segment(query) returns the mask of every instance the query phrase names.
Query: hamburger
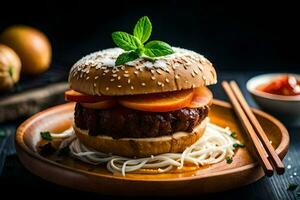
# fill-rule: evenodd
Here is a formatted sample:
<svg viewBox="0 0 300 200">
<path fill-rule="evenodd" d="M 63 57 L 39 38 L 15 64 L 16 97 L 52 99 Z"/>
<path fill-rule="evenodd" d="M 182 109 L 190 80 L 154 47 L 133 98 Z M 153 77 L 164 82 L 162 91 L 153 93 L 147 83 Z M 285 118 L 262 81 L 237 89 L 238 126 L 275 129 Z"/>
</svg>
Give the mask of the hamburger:
<svg viewBox="0 0 300 200">
<path fill-rule="evenodd" d="M 182 152 L 200 138 L 205 130 L 206 120 L 212 99 L 212 94 L 206 86 L 217 83 L 216 71 L 210 62 L 200 54 L 185 49 L 173 48 L 174 53 L 155 60 L 154 62 L 144 58 L 139 58 L 123 65 L 115 66 L 116 59 L 124 51 L 118 47 L 93 53 L 83 58 L 72 66 L 69 76 L 70 90 L 65 93 L 66 100 L 75 101 L 74 130 L 81 143 L 98 151 L 126 157 L 144 157 L 166 153 L 175 153 Z"/>
<path fill-rule="evenodd" d="M 152 27 L 150 20 L 146 16 L 139 19 L 134 28 L 133 35 L 120 31 L 112 33 L 112 38 L 115 44 L 122 48 L 112 48 L 96 52 L 84 57 L 74 64 L 70 71 L 69 78 L 70 90 L 65 93 L 66 100 L 76 102 L 74 121 L 74 129 L 77 137 L 81 143 L 88 147 L 104 153 L 128 157 L 146 157 L 166 153 L 177 153 L 182 152 L 197 141 L 202 135 L 206 126 L 206 119 L 212 99 L 212 94 L 206 86 L 217 83 L 216 72 L 212 64 L 204 56 L 189 50 L 172 47 L 167 43 L 155 40 L 147 42 L 151 35 Z"/>
</svg>

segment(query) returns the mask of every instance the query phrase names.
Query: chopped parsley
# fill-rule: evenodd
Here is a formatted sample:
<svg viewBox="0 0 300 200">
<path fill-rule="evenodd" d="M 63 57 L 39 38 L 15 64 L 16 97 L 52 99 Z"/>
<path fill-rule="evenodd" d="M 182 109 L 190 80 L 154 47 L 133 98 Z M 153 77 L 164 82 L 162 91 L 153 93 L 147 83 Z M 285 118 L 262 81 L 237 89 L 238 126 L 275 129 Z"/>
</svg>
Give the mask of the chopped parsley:
<svg viewBox="0 0 300 200">
<path fill-rule="evenodd" d="M 235 148 L 240 148 L 238 147 L 243 148 L 245 147 L 245 144 L 240 143 L 237 143 L 233 144 L 234 149 Z"/>
<path fill-rule="evenodd" d="M 298 186 L 298 184 L 290 183 L 287 189 L 287 190 L 292 191 L 294 191 Z"/>
<path fill-rule="evenodd" d="M 42 138 L 43 139 L 48 141 L 52 141 L 52 137 L 49 131 L 43 131 L 45 132 L 40 132 L 40 134 Z"/>
<path fill-rule="evenodd" d="M 231 157 L 227 156 L 226 159 L 227 164 L 231 164 L 232 162 L 233 161 Z"/>
<path fill-rule="evenodd" d="M 233 132 L 229 135 L 233 138 L 236 139 L 237 137 L 237 133 L 235 132 Z"/>
</svg>

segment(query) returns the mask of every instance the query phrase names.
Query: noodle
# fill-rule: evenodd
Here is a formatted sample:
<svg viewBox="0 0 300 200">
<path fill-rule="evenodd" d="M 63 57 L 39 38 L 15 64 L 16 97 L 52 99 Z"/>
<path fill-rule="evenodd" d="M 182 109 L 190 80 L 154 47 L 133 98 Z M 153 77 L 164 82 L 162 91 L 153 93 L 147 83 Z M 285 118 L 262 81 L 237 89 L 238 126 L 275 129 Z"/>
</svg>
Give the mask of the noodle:
<svg viewBox="0 0 300 200">
<path fill-rule="evenodd" d="M 84 162 L 96 165 L 103 163 L 107 163 L 107 169 L 113 173 L 121 173 L 124 177 L 126 173 L 136 171 L 140 169 L 158 169 L 159 173 L 167 172 L 177 167 L 179 169 L 183 168 L 185 163 L 190 163 L 199 166 L 217 163 L 223 161 L 228 157 L 231 158 L 234 154 L 234 144 L 241 144 L 238 140 L 232 137 L 229 127 L 223 128 L 209 122 L 203 135 L 196 143 L 185 149 L 185 151 L 181 153 L 169 153 L 143 158 L 129 158 L 102 153 L 91 149 L 81 144 L 76 137 L 72 128 L 60 134 L 51 134 L 51 136 L 55 135 L 56 138 L 60 137 L 69 137 L 63 141 L 60 146 L 59 149 L 63 148 L 69 145 L 71 155 L 76 158 Z"/>
</svg>

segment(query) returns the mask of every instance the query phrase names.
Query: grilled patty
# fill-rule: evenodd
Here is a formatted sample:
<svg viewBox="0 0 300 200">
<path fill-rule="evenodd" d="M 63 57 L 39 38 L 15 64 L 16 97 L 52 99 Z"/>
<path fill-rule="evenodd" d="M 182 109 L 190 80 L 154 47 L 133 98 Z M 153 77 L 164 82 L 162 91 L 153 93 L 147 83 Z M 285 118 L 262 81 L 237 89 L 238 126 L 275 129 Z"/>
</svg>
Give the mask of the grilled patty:
<svg viewBox="0 0 300 200">
<path fill-rule="evenodd" d="M 121 106 L 103 110 L 91 109 L 82 107 L 78 102 L 75 108 L 75 123 L 77 127 L 88 131 L 90 136 L 103 135 L 111 136 L 114 138 L 141 138 L 156 137 L 168 135 L 172 135 L 174 133 L 179 131 L 192 132 L 193 128 L 199 124 L 208 115 L 209 106 L 205 106 L 200 108 L 184 108 L 179 110 L 167 112 L 153 112 L 139 111 L 122 107 Z"/>
</svg>

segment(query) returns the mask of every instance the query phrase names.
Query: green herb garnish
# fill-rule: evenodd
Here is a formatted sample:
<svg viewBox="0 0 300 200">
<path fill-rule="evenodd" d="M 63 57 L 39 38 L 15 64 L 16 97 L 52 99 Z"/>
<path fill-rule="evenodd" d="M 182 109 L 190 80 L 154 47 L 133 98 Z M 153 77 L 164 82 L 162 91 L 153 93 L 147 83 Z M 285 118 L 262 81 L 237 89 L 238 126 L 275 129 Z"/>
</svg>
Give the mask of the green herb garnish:
<svg viewBox="0 0 300 200">
<path fill-rule="evenodd" d="M 45 132 L 40 132 L 40 134 L 42 138 L 43 139 L 48 141 L 52 141 L 52 137 L 49 131 L 43 131 Z"/>
<path fill-rule="evenodd" d="M 237 133 L 235 132 L 233 132 L 229 135 L 233 138 L 236 139 L 237 137 Z"/>
<path fill-rule="evenodd" d="M 240 143 L 237 143 L 233 144 L 234 149 L 235 148 L 240 148 L 238 147 L 243 148 L 245 147 L 245 144 Z"/>
<path fill-rule="evenodd" d="M 290 183 L 287 189 L 287 190 L 292 191 L 294 191 L 298 186 L 298 184 Z"/>
<path fill-rule="evenodd" d="M 115 65 L 121 65 L 134 60 L 140 57 L 148 58 L 152 60 L 157 57 L 163 56 L 174 53 L 172 47 L 168 44 L 164 42 L 156 40 L 151 41 L 145 44 L 151 36 L 152 29 L 152 25 L 148 17 L 144 16 L 144 17 L 140 18 L 136 24 L 134 28 L 133 35 L 125 32 L 119 31 L 112 33 L 112 38 L 115 44 L 121 48 L 126 51 L 119 56 L 116 61 Z"/>
<path fill-rule="evenodd" d="M 227 156 L 226 159 L 227 164 L 231 164 L 232 162 L 233 161 L 231 157 Z"/>
</svg>

